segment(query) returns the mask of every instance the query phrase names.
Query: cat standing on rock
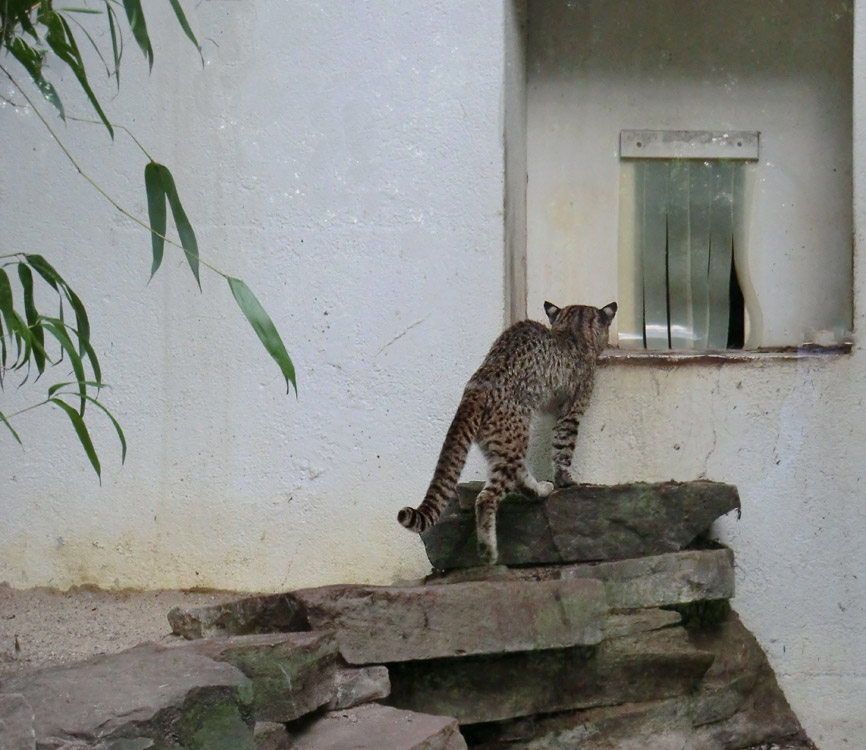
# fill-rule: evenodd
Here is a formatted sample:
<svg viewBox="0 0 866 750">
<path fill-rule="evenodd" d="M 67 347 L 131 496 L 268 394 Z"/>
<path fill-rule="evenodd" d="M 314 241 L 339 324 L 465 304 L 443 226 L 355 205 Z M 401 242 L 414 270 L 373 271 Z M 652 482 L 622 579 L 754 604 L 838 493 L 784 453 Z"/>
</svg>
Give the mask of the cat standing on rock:
<svg viewBox="0 0 866 750">
<path fill-rule="evenodd" d="M 536 321 L 526 320 L 513 325 L 499 336 L 482 364 L 469 381 L 445 439 L 430 486 L 422 503 L 417 509 L 406 507 L 399 512 L 398 521 L 406 528 L 420 533 L 434 525 L 454 493 L 472 441 L 476 441 L 488 462 L 489 478 L 476 499 L 475 513 L 479 556 L 485 564 L 495 564 L 497 560 L 496 512 L 501 499 L 510 492 L 522 490 L 544 498 L 554 490 L 554 483 L 534 479 L 526 465 L 531 415 L 538 412 L 551 412 L 557 415 L 553 439 L 553 462 L 555 487 L 575 485 L 570 470 L 580 419 L 588 404 L 593 387 L 597 359 L 608 342 L 609 327 L 618 308 L 615 301 L 601 308 L 574 304 L 563 308 L 544 302 L 550 328 Z"/>
</svg>

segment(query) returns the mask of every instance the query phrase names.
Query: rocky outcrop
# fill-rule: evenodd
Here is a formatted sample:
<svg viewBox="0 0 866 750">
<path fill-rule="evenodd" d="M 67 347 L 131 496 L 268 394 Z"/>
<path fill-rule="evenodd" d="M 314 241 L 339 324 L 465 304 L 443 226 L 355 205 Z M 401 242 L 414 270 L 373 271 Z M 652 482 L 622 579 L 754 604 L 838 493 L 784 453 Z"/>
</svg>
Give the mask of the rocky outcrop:
<svg viewBox="0 0 866 750">
<path fill-rule="evenodd" d="M 741 507 L 735 486 L 707 481 L 690 482 L 640 483 L 613 486 L 581 485 L 556 491 L 544 499 L 529 499 L 516 495 L 505 498 L 498 511 L 499 562 L 508 565 L 521 565 L 632 558 L 682 550 L 690 544 L 720 516 Z M 482 483 L 462 484 L 457 497 L 445 511 L 437 524 L 421 535 L 432 566 L 439 570 L 481 565 L 476 550 L 474 500 Z"/>
<path fill-rule="evenodd" d="M 386 587 L 362 586 L 333 586 L 294 592 L 311 627 L 334 629 L 342 656 L 350 665 L 441 658 L 459 655 L 511 652 L 596 644 L 602 640 L 603 617 L 607 611 L 604 587 L 599 580 L 574 578 L 567 580 L 548 580 L 529 586 L 517 581 L 468 582 L 442 586 Z"/>
<path fill-rule="evenodd" d="M 199 747 L 226 748 L 252 748 L 251 734 L 253 689 L 251 681 L 232 665 L 214 660 L 193 650 L 169 648 L 152 644 L 145 644 L 120 654 L 95 658 L 70 666 L 43 670 L 13 678 L 3 683 L 2 692 L 21 694 L 34 711 L 35 747 L 40 750 L 78 743 L 85 746 L 120 747 L 124 741 L 149 740 L 157 746 Z"/>
<path fill-rule="evenodd" d="M 443 536 L 425 535 L 428 553 L 442 571 L 414 584 L 393 586 L 338 585 L 242 599 L 222 605 L 168 613 L 174 631 L 188 639 L 170 647 L 146 644 L 118 655 L 21 676 L 1 685 L 0 718 L 0 746 L 18 749 L 183 750 L 318 750 L 324 748 L 539 750 L 646 748 L 657 750 L 738 750 L 775 745 L 803 750 L 812 747 L 780 691 L 763 652 L 727 604 L 734 593 L 733 553 L 703 538 L 714 517 L 739 507 L 735 489 L 702 481 L 560 491 L 544 501 L 507 501 L 500 520 L 500 548 L 521 567 L 475 567 L 470 511 L 455 500 L 443 521 Z M 469 505 L 475 488 L 463 489 L 463 505 Z"/>
</svg>

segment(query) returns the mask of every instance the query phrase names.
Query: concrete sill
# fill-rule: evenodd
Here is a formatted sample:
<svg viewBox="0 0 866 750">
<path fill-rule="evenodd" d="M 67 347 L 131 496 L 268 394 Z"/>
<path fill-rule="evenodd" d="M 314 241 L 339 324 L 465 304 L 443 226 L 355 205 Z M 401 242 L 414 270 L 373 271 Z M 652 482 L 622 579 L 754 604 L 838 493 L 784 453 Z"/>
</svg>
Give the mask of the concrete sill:
<svg viewBox="0 0 866 750">
<path fill-rule="evenodd" d="M 654 366 L 738 364 L 756 362 L 792 361 L 850 354 L 854 348 L 851 342 L 829 346 L 807 345 L 769 349 L 708 351 L 659 351 L 610 348 L 604 351 L 599 359 L 599 365 L 632 366 Z"/>
</svg>

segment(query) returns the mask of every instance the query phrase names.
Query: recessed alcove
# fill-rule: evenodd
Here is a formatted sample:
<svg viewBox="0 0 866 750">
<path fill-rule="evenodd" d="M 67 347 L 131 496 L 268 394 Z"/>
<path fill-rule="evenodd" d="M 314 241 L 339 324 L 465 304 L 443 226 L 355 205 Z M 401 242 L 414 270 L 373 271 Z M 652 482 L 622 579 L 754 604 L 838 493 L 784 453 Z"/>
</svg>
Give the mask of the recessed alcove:
<svg viewBox="0 0 866 750">
<path fill-rule="evenodd" d="M 852 111 L 853 11 L 850 2 L 819 0 L 761 3 L 738 0 L 682 2 L 675 0 L 537 0 L 512 4 L 506 30 L 506 169 L 507 283 L 512 317 L 538 317 L 544 300 L 601 304 L 617 298 L 623 315 L 617 316 L 627 345 L 626 325 L 643 325 L 645 314 L 639 288 L 622 259 L 624 246 L 633 241 L 634 183 L 620 151 L 622 131 L 705 132 L 723 134 L 736 131 L 760 134 L 760 154 L 739 172 L 741 199 L 732 231 L 734 280 L 743 300 L 742 345 L 747 349 L 795 346 L 821 335 L 840 341 L 852 327 Z M 718 349 L 698 337 L 684 338 L 671 348 Z"/>
</svg>

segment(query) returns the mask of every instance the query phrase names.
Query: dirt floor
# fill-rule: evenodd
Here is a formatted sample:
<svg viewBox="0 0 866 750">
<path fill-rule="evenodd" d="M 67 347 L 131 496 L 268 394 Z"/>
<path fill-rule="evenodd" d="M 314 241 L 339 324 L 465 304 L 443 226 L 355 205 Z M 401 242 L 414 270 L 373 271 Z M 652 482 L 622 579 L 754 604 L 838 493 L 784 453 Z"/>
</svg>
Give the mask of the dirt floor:
<svg viewBox="0 0 866 750">
<path fill-rule="evenodd" d="M 18 590 L 0 582 L 0 687 L 3 678 L 23 671 L 81 660 L 98 654 L 119 652 L 145 641 L 167 643 L 177 638 L 171 634 L 166 614 L 175 606 L 192 607 L 229 601 L 243 595 L 229 592 L 139 591 L 108 591 L 86 587 L 63 592 L 44 588 Z"/>
</svg>

